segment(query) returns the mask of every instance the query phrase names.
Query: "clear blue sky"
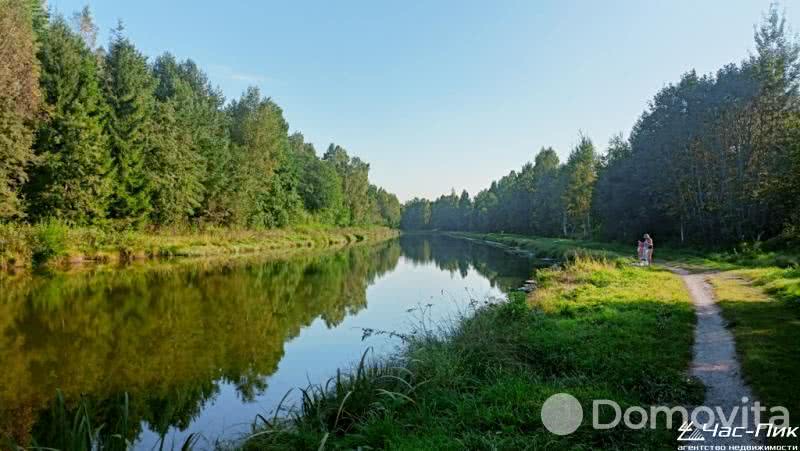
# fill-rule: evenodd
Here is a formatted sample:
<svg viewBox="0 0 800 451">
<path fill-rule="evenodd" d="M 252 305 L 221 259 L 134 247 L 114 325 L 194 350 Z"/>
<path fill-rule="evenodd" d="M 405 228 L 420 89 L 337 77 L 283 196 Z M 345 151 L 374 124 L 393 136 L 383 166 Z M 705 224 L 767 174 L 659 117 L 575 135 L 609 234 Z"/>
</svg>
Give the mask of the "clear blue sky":
<svg viewBox="0 0 800 451">
<path fill-rule="evenodd" d="M 703 74 L 745 57 L 752 48 L 752 28 L 768 5 L 768 0 L 576 1 L 368 1 L 150 0 L 49 0 L 52 8 L 67 15 L 89 3 L 102 32 L 102 43 L 119 18 L 124 21 L 128 35 L 150 58 L 168 50 L 180 58 L 193 58 L 229 98 L 236 97 L 250 84 L 257 85 L 281 105 L 292 130 L 300 130 L 321 152 L 333 141 L 371 163 L 371 179 L 406 200 L 415 196 L 434 197 L 451 189 L 467 188 L 473 195 L 495 179 L 531 160 L 541 146 L 553 146 L 564 159 L 582 130 L 603 150 L 612 134 L 627 133 L 656 91 L 693 67 Z M 800 30 L 800 0 L 784 1 L 790 23 Z"/>
</svg>

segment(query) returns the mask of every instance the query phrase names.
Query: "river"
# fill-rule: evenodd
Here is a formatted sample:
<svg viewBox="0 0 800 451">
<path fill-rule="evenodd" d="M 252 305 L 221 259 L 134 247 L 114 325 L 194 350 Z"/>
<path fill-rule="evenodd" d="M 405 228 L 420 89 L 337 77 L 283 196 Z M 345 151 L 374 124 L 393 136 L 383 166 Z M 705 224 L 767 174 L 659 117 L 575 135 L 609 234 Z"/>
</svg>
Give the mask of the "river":
<svg viewBox="0 0 800 451">
<path fill-rule="evenodd" d="M 48 274 L 3 275 L 0 279 L 0 433 L 22 442 L 32 437 L 46 445 L 57 433 L 53 407 L 60 392 L 70 419 L 82 399 L 95 426 L 106 422 L 105 431 L 120 430 L 137 449 L 157 449 L 163 439 L 165 449 L 178 448 L 190 433 L 199 434 L 198 448 L 211 448 L 215 439 L 231 439 L 248 432 L 257 414 L 270 414 L 289 391 L 286 404 L 290 404 L 298 392 L 292 388 L 325 382 L 337 369 L 355 363 L 368 348 L 375 357 L 394 351 L 401 341 L 386 334 L 365 334 L 365 330 L 406 332 L 421 326 L 432 328 L 469 312 L 470 300 L 501 296 L 529 277 L 534 263 L 529 257 L 484 244 L 440 235 L 405 235 L 390 241 L 278 258 L 254 256 L 218 259 L 147 262 L 123 267 L 105 266 Z M 117 424 L 124 408 L 125 425 Z"/>
</svg>

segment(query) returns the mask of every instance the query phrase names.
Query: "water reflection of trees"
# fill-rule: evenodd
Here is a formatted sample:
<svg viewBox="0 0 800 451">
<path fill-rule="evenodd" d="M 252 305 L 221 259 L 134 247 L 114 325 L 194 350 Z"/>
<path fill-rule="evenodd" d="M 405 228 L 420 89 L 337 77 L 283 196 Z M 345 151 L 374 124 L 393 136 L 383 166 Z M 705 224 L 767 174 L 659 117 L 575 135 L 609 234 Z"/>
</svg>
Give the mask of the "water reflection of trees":
<svg viewBox="0 0 800 451">
<path fill-rule="evenodd" d="M 513 254 L 502 248 L 471 240 L 461 239 L 438 234 L 404 234 L 399 239 L 404 256 L 419 264 L 433 263 L 442 270 L 460 274 L 462 278 L 467 276 L 470 266 L 489 280 L 492 286 L 507 291 L 520 286 L 520 282 L 528 278 L 531 274 L 533 260 L 523 255 Z"/>
<path fill-rule="evenodd" d="M 127 438 L 137 437 L 143 419 L 154 431 L 164 433 L 171 427 L 186 428 L 218 390 L 219 382 L 233 383 L 242 399 L 251 399 L 266 388 L 267 377 L 274 373 L 283 354 L 283 344 L 319 317 L 331 328 L 366 306 L 366 288 L 375 278 L 396 267 L 401 248 L 396 240 L 372 247 L 357 246 L 336 252 L 262 261 L 254 259 L 150 264 L 122 270 L 105 267 L 74 274 L 36 276 L 0 277 L 0 366 L 3 370 L 3 382 L 0 386 L 0 434 L 24 441 L 33 433 L 43 444 L 52 431 L 48 408 L 57 389 L 62 391 L 67 404 L 74 405 L 84 392 L 93 405 L 94 425 L 118 414 L 120 394 L 129 393 Z"/>
</svg>

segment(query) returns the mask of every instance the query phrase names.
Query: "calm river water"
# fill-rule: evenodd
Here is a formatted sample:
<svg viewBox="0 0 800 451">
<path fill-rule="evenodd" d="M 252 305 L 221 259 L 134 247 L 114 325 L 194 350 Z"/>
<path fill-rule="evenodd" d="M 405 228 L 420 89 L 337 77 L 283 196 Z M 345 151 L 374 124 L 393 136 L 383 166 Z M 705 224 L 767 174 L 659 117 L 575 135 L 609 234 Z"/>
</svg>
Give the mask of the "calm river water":
<svg viewBox="0 0 800 451">
<path fill-rule="evenodd" d="M 67 274 L 0 276 L 0 435 L 25 440 L 32 436 L 44 443 L 53 432 L 52 409 L 59 390 L 69 410 L 83 397 L 96 425 L 117 417 L 127 392 L 127 438 L 139 449 L 157 449 L 163 437 L 165 448 L 179 447 L 190 432 L 202 435 L 199 447 L 210 447 L 215 439 L 235 437 L 247 432 L 256 415 L 270 413 L 290 389 L 326 381 L 339 368 L 354 363 L 370 346 L 377 356 L 395 349 L 399 341 L 377 334 L 362 340 L 364 328 L 406 332 L 423 318 L 430 323 L 446 321 L 467 310 L 469 300 L 501 296 L 530 276 L 533 261 L 526 257 L 483 244 L 436 235 L 406 235 L 377 245 L 358 245 L 339 250 L 282 258 L 253 257 L 144 263 L 124 268 L 100 267 Z"/>
</svg>

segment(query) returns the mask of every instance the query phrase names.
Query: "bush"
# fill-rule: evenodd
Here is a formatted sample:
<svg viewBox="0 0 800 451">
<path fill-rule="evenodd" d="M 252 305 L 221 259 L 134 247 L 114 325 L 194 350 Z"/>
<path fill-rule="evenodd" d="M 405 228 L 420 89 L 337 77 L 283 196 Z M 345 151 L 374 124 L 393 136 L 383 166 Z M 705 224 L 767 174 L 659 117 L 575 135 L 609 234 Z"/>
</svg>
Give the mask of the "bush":
<svg viewBox="0 0 800 451">
<path fill-rule="evenodd" d="M 41 264 L 53 258 L 64 254 L 67 247 L 67 238 L 69 230 L 67 226 L 55 220 L 51 220 L 38 224 L 33 227 L 32 241 L 31 245 L 32 253 L 32 259 L 35 265 Z"/>
</svg>

